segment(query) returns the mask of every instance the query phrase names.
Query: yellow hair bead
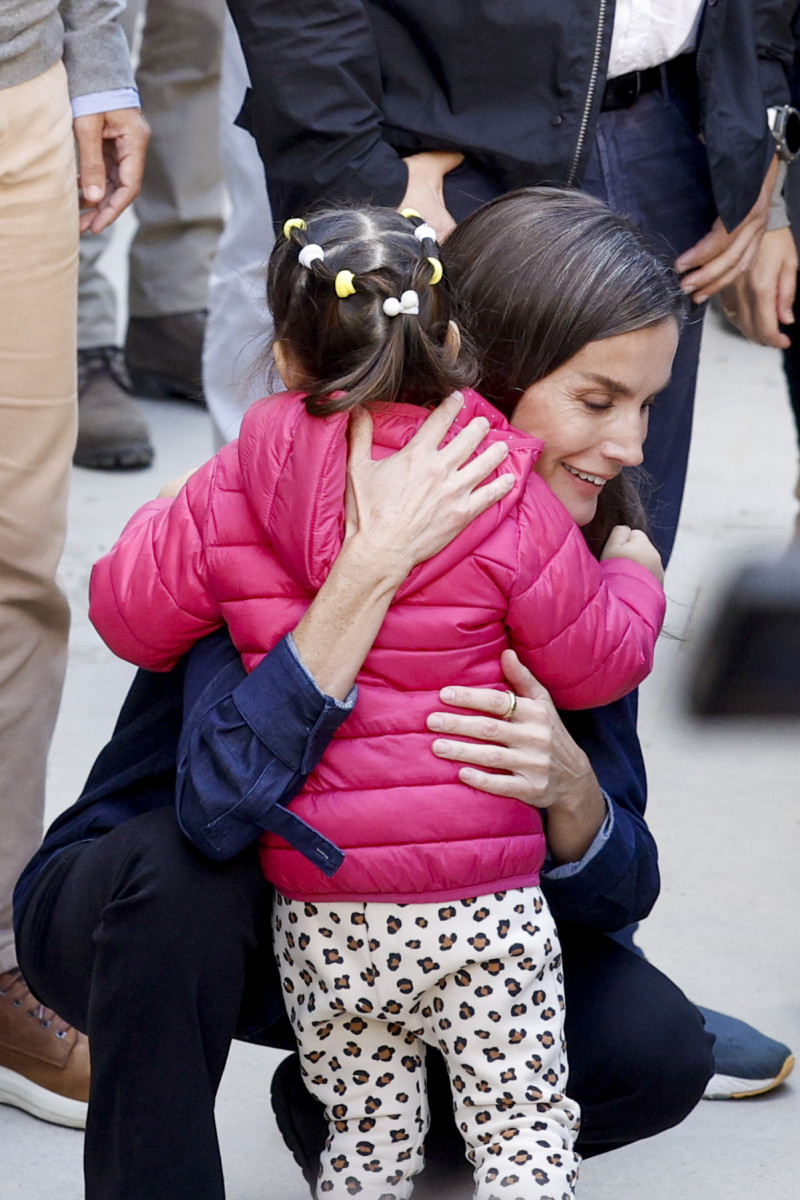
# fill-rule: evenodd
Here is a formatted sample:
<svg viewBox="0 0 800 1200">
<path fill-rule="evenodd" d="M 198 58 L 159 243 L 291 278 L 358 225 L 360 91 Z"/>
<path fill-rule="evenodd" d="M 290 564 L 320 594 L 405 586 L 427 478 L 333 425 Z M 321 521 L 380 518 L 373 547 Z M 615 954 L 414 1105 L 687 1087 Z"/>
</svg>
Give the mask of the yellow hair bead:
<svg viewBox="0 0 800 1200">
<path fill-rule="evenodd" d="M 307 225 L 304 219 L 295 217 L 286 220 L 283 226 L 283 236 L 288 239 L 293 228 L 303 230 L 307 230 Z"/>
<path fill-rule="evenodd" d="M 406 208 L 400 211 L 400 215 L 407 219 L 416 218 L 422 219 L 419 212 L 412 208 Z"/>
<path fill-rule="evenodd" d="M 344 269 L 338 272 L 335 278 L 334 285 L 336 294 L 340 299 L 344 299 L 351 295 L 355 294 L 356 290 L 354 286 L 354 273 L 348 270 Z"/>
<path fill-rule="evenodd" d="M 443 276 L 443 267 L 440 260 L 429 256 L 427 260 L 431 265 L 433 272 L 430 282 L 431 285 L 439 284 Z"/>
</svg>

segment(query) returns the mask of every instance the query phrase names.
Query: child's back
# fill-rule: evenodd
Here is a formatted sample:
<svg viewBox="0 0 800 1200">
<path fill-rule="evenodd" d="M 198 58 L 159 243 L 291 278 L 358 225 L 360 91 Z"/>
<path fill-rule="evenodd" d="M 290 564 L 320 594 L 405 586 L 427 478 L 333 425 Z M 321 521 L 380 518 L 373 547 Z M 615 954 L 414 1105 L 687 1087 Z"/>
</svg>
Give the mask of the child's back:
<svg viewBox="0 0 800 1200">
<path fill-rule="evenodd" d="M 502 686 L 499 659 L 510 640 L 562 706 L 588 707 L 626 692 L 647 673 L 663 610 L 663 593 L 647 570 L 623 559 L 598 565 L 568 514 L 532 469 L 542 443 L 515 431 L 475 393 L 469 391 L 453 432 L 481 413 L 494 425 L 488 437 L 507 440 L 510 452 L 502 467 L 517 480 L 507 496 L 477 519 L 443 551 L 417 568 L 400 588 L 358 679 L 360 700 L 292 809 L 346 851 L 345 862 L 330 879 L 278 836 L 266 835 L 263 856 L 266 875 L 287 895 L 407 901 L 457 897 L 535 884 L 545 854 L 540 813 L 515 800 L 484 795 L 458 781 L 456 765 L 433 756 L 425 718 L 440 705 L 438 691 L 455 678 L 470 686 Z M 322 420 L 308 415 L 299 395 L 285 394 L 257 404 L 245 417 L 241 438 L 194 475 L 174 503 L 155 501 L 133 519 L 119 543 L 94 571 L 92 616 L 116 651 L 152 669 L 166 669 L 203 633 L 225 621 L 249 668 L 297 623 L 339 551 L 344 530 L 347 413 Z M 375 455 L 390 453 L 405 444 L 426 417 L 424 409 L 400 404 L 374 413 Z"/>
</svg>

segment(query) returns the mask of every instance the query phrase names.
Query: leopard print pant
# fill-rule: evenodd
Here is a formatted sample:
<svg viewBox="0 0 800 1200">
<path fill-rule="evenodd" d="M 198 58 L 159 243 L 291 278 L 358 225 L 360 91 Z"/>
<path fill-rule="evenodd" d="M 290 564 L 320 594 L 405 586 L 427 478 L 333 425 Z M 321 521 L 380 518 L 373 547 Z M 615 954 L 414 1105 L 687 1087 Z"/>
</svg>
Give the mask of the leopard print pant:
<svg viewBox="0 0 800 1200">
<path fill-rule="evenodd" d="M 533 888 L 437 904 L 340 903 L 291 901 L 277 893 L 274 911 L 274 941 L 287 1007 L 298 1041 L 306 1086 L 326 1105 L 330 1131 L 317 1186 L 317 1198 L 359 1197 L 363 1200 L 406 1200 L 423 1163 L 423 1145 L 429 1118 L 424 1079 L 424 1044 L 439 1047 L 448 1065 L 456 1117 L 474 1170 L 478 1200 L 566 1200 L 573 1195 L 579 1159 L 573 1148 L 579 1121 L 578 1106 L 564 1095 L 567 1073 L 563 1033 L 563 986 L 559 944 L 552 917 L 539 889 Z"/>
</svg>

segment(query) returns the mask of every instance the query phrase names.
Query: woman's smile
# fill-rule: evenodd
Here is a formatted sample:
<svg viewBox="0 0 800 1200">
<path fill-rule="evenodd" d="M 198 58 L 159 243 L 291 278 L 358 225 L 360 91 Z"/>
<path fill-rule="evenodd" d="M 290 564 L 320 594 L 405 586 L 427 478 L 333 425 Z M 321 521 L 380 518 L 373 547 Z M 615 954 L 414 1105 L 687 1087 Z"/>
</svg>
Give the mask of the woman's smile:
<svg viewBox="0 0 800 1200">
<path fill-rule="evenodd" d="M 563 465 L 565 469 L 578 478 L 601 489 L 613 476 L 605 477 L 597 475 L 593 475 L 579 470 L 564 461 Z"/>
</svg>

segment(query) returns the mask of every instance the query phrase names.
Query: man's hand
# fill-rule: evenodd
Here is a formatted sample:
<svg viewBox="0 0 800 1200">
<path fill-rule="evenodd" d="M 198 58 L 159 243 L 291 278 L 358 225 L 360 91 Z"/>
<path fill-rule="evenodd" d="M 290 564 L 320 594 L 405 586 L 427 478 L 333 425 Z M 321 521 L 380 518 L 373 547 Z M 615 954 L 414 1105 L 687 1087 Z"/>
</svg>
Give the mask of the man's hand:
<svg viewBox="0 0 800 1200">
<path fill-rule="evenodd" d="M 151 131 L 139 108 L 127 108 L 75 118 L 73 126 L 78 152 L 81 205 L 80 230 L 98 233 L 112 223 L 140 192 L 147 146 Z"/>
<path fill-rule="evenodd" d="M 776 155 L 767 173 L 756 203 L 741 223 L 728 234 L 719 217 L 715 220 L 710 232 L 676 260 L 675 267 L 683 275 L 682 288 L 699 305 L 732 283 L 753 265 L 767 223 L 770 202 L 778 170 L 778 159 Z"/>
<path fill-rule="evenodd" d="M 401 211 L 407 208 L 415 209 L 436 231 L 438 239 L 441 243 L 456 225 L 445 204 L 443 187 L 445 175 L 463 162 L 464 154 L 444 151 L 430 151 L 409 156 L 403 160 L 408 170 L 408 185 L 404 198 L 398 207 Z"/>
<path fill-rule="evenodd" d="M 721 292 L 721 301 L 726 315 L 749 340 L 784 350 L 790 346 L 790 338 L 780 330 L 779 325 L 789 325 L 794 323 L 793 307 L 797 280 L 798 256 L 792 231 L 787 227 L 766 232 L 762 238 L 758 253 L 750 270 Z"/>
</svg>

